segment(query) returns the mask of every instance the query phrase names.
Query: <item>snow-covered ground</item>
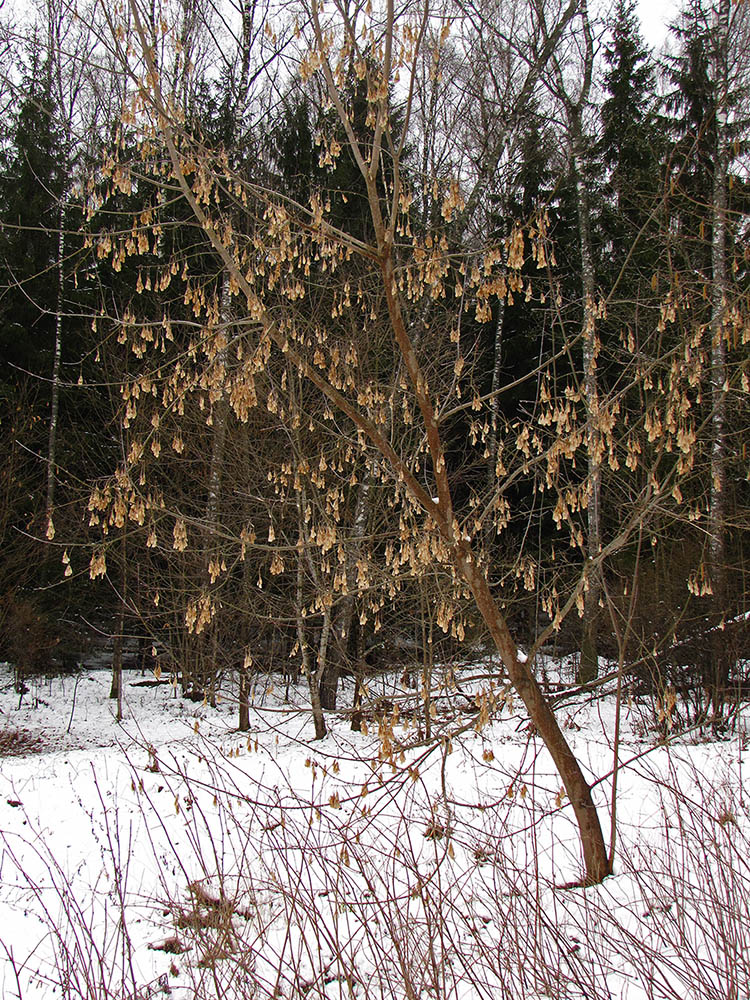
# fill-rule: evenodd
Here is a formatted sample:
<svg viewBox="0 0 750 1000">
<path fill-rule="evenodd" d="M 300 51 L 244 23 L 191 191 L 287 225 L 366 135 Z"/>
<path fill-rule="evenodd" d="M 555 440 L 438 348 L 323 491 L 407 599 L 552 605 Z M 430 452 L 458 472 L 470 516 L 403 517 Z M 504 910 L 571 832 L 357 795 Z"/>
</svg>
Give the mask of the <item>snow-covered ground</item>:
<svg viewBox="0 0 750 1000">
<path fill-rule="evenodd" d="M 571 816 L 548 756 L 509 704 L 478 733 L 464 710 L 481 681 L 460 678 L 460 692 L 439 699 L 432 731 L 443 738 L 425 742 L 409 712 L 393 715 L 393 706 L 415 695 L 389 680 L 387 726 L 371 718 L 368 734 L 352 733 L 345 714 L 329 717 L 330 735 L 315 743 L 302 689 L 294 689 L 287 705 L 279 680 L 257 686 L 250 733 L 238 733 L 230 694 L 214 708 L 181 700 L 169 685 L 143 688 L 141 675 L 125 674 L 124 722 L 116 723 L 105 670 L 34 682 L 19 704 L 9 666 L 0 667 L 0 990 L 2 997 L 142 998 L 169 994 L 177 1000 L 199 997 L 392 998 L 662 998 L 750 999 L 750 828 L 745 774 L 750 770 L 743 722 L 732 740 L 711 744 L 692 735 L 663 746 L 650 709 L 625 700 L 618 780 L 615 874 L 597 888 L 563 888 L 581 876 L 580 853 Z M 611 697 L 561 707 L 558 717 L 591 780 L 609 839 L 615 705 Z"/>
</svg>

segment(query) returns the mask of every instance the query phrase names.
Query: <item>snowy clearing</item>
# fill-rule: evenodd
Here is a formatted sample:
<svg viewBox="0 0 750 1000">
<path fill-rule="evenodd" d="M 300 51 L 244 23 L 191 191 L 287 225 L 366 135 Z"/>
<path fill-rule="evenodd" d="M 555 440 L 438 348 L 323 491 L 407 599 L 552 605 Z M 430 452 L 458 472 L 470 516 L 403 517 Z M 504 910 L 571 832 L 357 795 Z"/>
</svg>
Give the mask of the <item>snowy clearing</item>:
<svg viewBox="0 0 750 1000">
<path fill-rule="evenodd" d="M 678 741 L 663 747 L 638 706 L 626 704 L 618 783 L 616 873 L 595 889 L 563 888 L 581 876 L 577 836 L 547 754 L 515 716 L 445 741 L 420 746 L 408 718 L 392 730 L 409 748 L 394 747 L 393 763 L 383 760 L 376 719 L 367 735 L 351 732 L 346 717 L 331 718 L 331 735 L 316 744 L 300 689 L 292 693 L 298 708 L 282 703 L 283 689 L 257 691 L 249 735 L 238 733 L 230 697 L 214 708 L 178 700 L 170 686 L 142 687 L 138 674 L 126 675 L 125 721 L 114 722 L 105 670 L 34 682 L 19 706 L 11 669 L 0 672 L 0 988 L 3 997 L 171 997 L 468 998 L 747 998 L 750 979 L 750 887 L 745 730 L 724 743 Z M 614 699 L 570 704 L 559 712 L 575 751 L 591 776 L 606 776 L 594 789 L 603 824 L 609 826 Z"/>
</svg>

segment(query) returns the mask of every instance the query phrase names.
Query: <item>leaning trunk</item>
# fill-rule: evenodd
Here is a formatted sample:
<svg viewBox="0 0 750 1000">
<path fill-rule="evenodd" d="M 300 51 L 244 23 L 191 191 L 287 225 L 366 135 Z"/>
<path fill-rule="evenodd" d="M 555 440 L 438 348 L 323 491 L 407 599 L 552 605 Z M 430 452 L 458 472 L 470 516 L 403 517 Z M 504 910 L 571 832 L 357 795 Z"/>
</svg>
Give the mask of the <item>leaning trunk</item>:
<svg viewBox="0 0 750 1000">
<path fill-rule="evenodd" d="M 469 587 L 476 605 L 494 641 L 511 683 L 523 701 L 532 723 L 541 737 L 557 768 L 576 817 L 583 852 L 586 884 L 599 884 L 610 872 L 608 854 L 590 788 L 572 751 L 527 662 L 521 662 L 507 624 L 494 599 L 485 573 L 479 568 L 469 540 L 454 528 L 454 516 L 443 447 L 426 380 L 418 362 L 406 328 L 399 298 L 390 242 L 379 239 L 383 284 L 392 328 L 408 373 L 423 420 L 438 493 L 431 514 L 446 544 L 454 566 Z M 375 219 L 380 219 L 372 196 L 371 205 Z M 420 489 L 415 482 L 412 489 Z"/>
<path fill-rule="evenodd" d="M 469 550 L 457 553 L 457 566 L 470 588 L 478 608 L 498 650 L 511 682 L 521 698 L 535 727 L 549 752 L 560 775 L 568 798 L 574 811 L 580 834 L 585 870 L 584 884 L 598 884 L 610 873 L 611 869 L 601 827 L 589 786 L 574 755 L 561 730 L 554 714 L 528 664 L 519 660 L 515 644 L 493 597 L 486 579 Z"/>
<path fill-rule="evenodd" d="M 406 490 L 427 515 L 432 530 L 438 530 L 447 558 L 466 582 L 474 596 L 475 603 L 491 633 L 509 676 L 557 767 L 577 818 L 585 865 L 584 879 L 588 883 L 600 882 L 609 871 L 607 852 L 589 787 L 527 663 L 520 663 L 508 626 L 496 604 L 483 571 L 478 566 L 469 540 L 456 528 L 448 475 L 438 422 L 427 385 L 404 322 L 399 291 L 399 277 L 394 267 L 395 211 L 386 231 L 376 181 L 384 123 L 387 119 L 387 95 L 378 101 L 370 162 L 365 162 L 342 102 L 329 63 L 325 57 L 321 60 L 330 96 L 347 133 L 347 141 L 366 182 L 370 210 L 377 243 L 377 255 L 392 333 L 406 370 L 412 397 L 419 409 L 432 471 L 431 484 L 438 492 L 434 499 L 373 423 L 317 370 L 299 355 L 287 334 L 281 331 L 268 312 L 258 305 L 258 319 L 268 336 L 311 383 L 319 388 L 342 413 L 346 414 L 398 472 Z M 161 129 L 180 189 L 196 218 L 233 273 L 240 289 L 247 293 L 248 302 L 259 303 L 245 275 L 213 227 L 185 175 L 173 131 L 156 81 L 149 85 L 158 103 Z M 135 7 L 131 7 L 151 80 L 159 80 L 153 56 Z M 298 632 L 303 658 L 307 647 L 304 642 L 301 598 L 303 539 L 301 532 L 298 558 Z M 311 5 L 311 15 L 320 53 L 326 51 L 317 5 Z M 384 78 L 390 79 L 390 40 L 395 7 L 390 0 L 387 5 L 389 46 Z M 401 181 L 394 179 L 394 198 Z M 307 674 L 311 676 L 308 653 Z"/>
</svg>

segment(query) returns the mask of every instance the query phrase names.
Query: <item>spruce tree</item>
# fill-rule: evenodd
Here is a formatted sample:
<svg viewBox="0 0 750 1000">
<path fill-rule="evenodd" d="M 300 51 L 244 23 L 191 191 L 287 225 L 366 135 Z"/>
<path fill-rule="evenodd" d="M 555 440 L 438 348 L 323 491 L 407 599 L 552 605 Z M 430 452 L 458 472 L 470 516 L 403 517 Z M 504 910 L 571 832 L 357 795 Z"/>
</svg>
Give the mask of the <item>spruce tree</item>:
<svg viewBox="0 0 750 1000">
<path fill-rule="evenodd" d="M 605 50 L 606 72 L 604 77 L 605 97 L 600 109 L 601 131 L 597 152 L 601 163 L 607 174 L 602 194 L 601 222 L 607 251 L 602 258 L 604 284 L 612 291 L 610 310 L 616 323 L 629 322 L 625 310 L 618 308 L 618 303 L 626 304 L 637 299 L 645 305 L 651 296 L 650 286 L 654 271 L 658 268 L 660 215 L 659 208 L 663 186 L 661 163 L 664 144 L 658 128 L 655 65 L 641 38 L 635 0 L 618 0 L 610 43 Z"/>
<path fill-rule="evenodd" d="M 710 241 L 707 237 L 706 209 L 711 204 L 716 146 L 716 93 L 711 75 L 709 11 L 703 0 L 689 0 L 687 7 L 670 29 L 678 44 L 678 53 L 667 58 L 666 75 L 670 88 L 665 101 L 666 114 L 663 120 L 671 140 L 666 167 L 666 177 L 672 196 L 670 203 L 671 215 L 670 233 L 674 236 L 673 247 L 679 254 L 683 270 L 708 276 L 710 269 Z"/>
<path fill-rule="evenodd" d="M 606 71 L 604 81 L 607 95 L 601 107 L 601 135 L 598 152 L 605 167 L 610 171 L 608 182 L 616 210 L 623 216 L 632 216 L 635 222 L 644 215 L 644 197 L 652 192 L 654 184 L 654 172 L 658 162 L 658 142 L 655 118 L 655 68 L 640 36 L 635 0 L 617 0 L 611 42 L 605 50 Z"/>
<path fill-rule="evenodd" d="M 0 348 L 3 360 L 2 381 L 12 383 L 17 377 L 17 369 L 48 375 L 53 347 L 57 288 L 56 275 L 61 198 L 65 183 L 65 161 L 62 138 L 56 125 L 51 83 L 38 51 L 33 50 L 23 85 L 25 95 L 11 124 L 9 149 L 0 170 L 0 210 L 2 221 L 0 236 Z"/>
</svg>

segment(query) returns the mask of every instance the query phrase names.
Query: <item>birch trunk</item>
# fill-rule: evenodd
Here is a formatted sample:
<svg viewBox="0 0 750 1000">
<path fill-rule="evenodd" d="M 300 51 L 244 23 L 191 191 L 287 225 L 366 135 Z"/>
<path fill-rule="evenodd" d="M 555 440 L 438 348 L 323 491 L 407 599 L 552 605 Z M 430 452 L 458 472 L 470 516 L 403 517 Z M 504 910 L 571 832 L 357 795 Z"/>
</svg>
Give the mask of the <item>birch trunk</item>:
<svg viewBox="0 0 750 1000">
<path fill-rule="evenodd" d="M 498 424 L 500 405 L 499 393 L 501 380 L 503 357 L 503 341 L 505 306 L 505 298 L 498 298 L 497 313 L 493 346 L 494 350 L 490 408 L 489 477 L 488 475 L 490 488 L 494 490 L 496 482 L 496 471 L 498 452 Z"/>
<path fill-rule="evenodd" d="M 727 501 L 726 446 L 727 395 L 725 387 L 728 375 L 727 364 L 727 347 L 724 325 L 727 303 L 727 219 L 729 148 L 727 133 L 728 89 L 728 32 L 730 13 L 730 0 L 720 0 L 716 30 L 716 152 L 713 177 L 711 262 L 712 266 L 711 335 L 711 399 L 712 403 L 708 563 L 708 575 L 712 585 L 713 626 L 709 675 L 705 680 L 712 697 L 714 726 L 720 725 L 729 670 L 729 663 L 724 631 L 717 627 L 726 615 L 727 586 L 726 573 L 726 507 Z"/>
<path fill-rule="evenodd" d="M 595 280 L 590 228 L 590 206 L 583 170 L 583 139 L 579 108 L 574 108 L 570 116 L 573 172 L 575 181 L 581 261 L 581 281 L 583 301 L 583 331 L 582 346 L 586 416 L 587 484 L 587 558 L 589 563 L 584 601 L 582 638 L 578 676 L 579 683 L 587 683 L 595 679 L 598 673 L 597 624 L 601 590 L 600 569 L 596 561 L 601 550 L 601 465 L 599 424 L 599 397 L 597 371 Z"/>
<path fill-rule="evenodd" d="M 217 368 L 216 381 L 221 395 L 213 403 L 211 411 L 211 451 L 205 519 L 206 563 L 206 588 L 211 586 L 210 562 L 220 560 L 221 553 L 218 539 L 219 513 L 223 481 L 225 447 L 228 417 L 228 404 L 223 391 L 226 380 L 226 371 L 229 351 L 224 346 L 218 353 L 214 363 Z M 219 634 L 218 622 L 214 617 L 207 640 L 201 644 L 200 682 L 203 688 L 203 696 L 215 705 Z M 222 328 L 227 329 L 230 322 L 229 276 L 225 274 L 222 283 L 220 313 Z"/>
<path fill-rule="evenodd" d="M 113 646 L 112 677 L 110 693 L 110 699 L 116 699 L 116 720 L 121 723 L 123 716 L 122 706 L 123 690 L 122 658 L 124 638 L 125 611 L 127 596 L 127 547 L 126 538 L 122 539 L 122 593 L 120 597 L 120 608 Z"/>
<path fill-rule="evenodd" d="M 64 202 L 61 199 L 59 211 L 59 226 L 57 264 L 57 276 L 58 282 L 55 321 L 55 337 L 51 391 L 49 432 L 48 437 L 46 510 L 48 519 L 52 516 L 55 500 L 55 491 L 57 479 L 56 461 L 59 405 L 62 338 L 62 319 L 64 288 L 64 268 L 65 240 L 64 219 L 65 215 Z"/>
<path fill-rule="evenodd" d="M 589 101 L 593 79 L 594 59 L 594 39 L 586 0 L 581 0 L 577 13 L 581 20 L 580 51 L 581 82 L 576 97 L 571 95 L 569 77 L 557 55 L 552 56 L 557 95 L 564 109 L 567 121 L 572 173 L 575 189 L 581 263 L 583 388 L 586 413 L 586 442 L 587 474 L 584 499 L 587 510 L 587 537 L 585 553 L 583 623 L 578 678 L 579 683 L 586 683 L 596 678 L 598 671 L 598 655 L 597 648 L 599 605 L 602 588 L 601 568 L 599 562 L 602 545 L 601 522 L 601 444 L 598 384 L 596 366 L 598 349 L 596 331 L 595 275 L 591 236 L 591 213 L 585 174 L 585 143 L 583 116 Z"/>
</svg>

